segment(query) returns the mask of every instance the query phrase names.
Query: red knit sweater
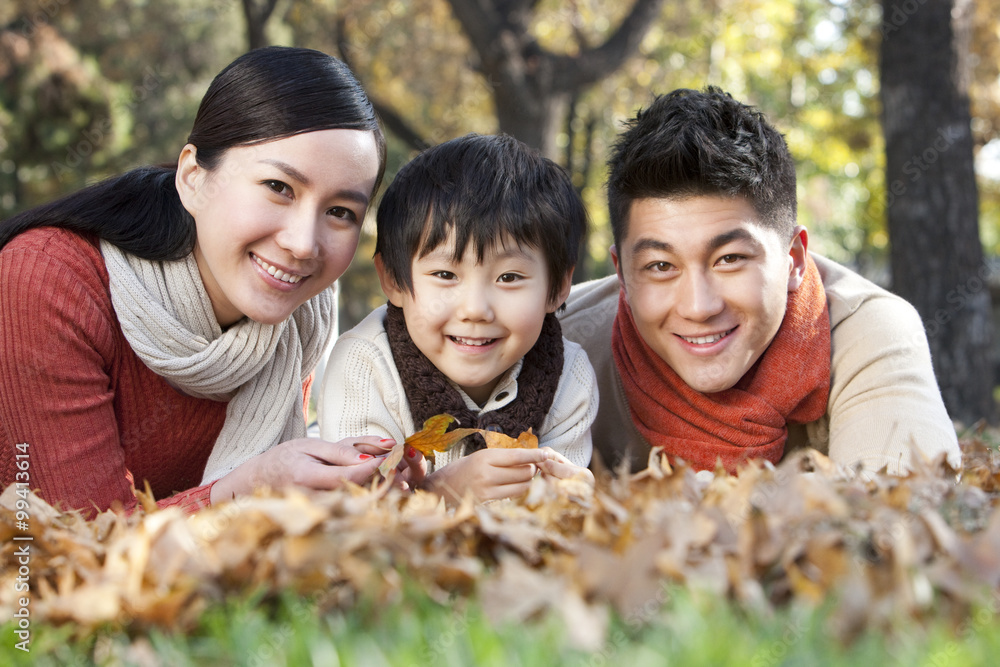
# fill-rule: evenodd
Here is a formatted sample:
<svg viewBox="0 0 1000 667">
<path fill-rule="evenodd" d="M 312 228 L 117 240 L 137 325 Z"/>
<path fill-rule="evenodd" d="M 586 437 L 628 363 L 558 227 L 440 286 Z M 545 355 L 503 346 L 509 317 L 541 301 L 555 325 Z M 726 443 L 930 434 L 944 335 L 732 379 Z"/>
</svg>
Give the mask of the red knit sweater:
<svg viewBox="0 0 1000 667">
<path fill-rule="evenodd" d="M 96 240 L 63 230 L 44 228 L 20 234 L 0 252 L 0 486 L 26 480 L 50 503 L 83 510 L 88 516 L 119 504 L 128 512 L 137 504 L 135 488 L 143 489 L 147 480 L 160 506 L 177 505 L 190 512 L 209 504 L 211 485 L 198 486 L 209 454 L 225 420 L 226 403 L 182 395 L 142 363 L 124 336 L 111 302 L 108 273 Z"/>
</svg>

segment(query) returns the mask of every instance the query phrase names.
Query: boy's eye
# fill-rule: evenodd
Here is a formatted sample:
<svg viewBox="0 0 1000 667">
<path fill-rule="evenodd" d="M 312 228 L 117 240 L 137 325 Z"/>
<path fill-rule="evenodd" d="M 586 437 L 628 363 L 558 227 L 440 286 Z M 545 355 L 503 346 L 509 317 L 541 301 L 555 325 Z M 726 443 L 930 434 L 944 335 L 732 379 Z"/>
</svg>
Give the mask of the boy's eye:
<svg viewBox="0 0 1000 667">
<path fill-rule="evenodd" d="M 286 184 L 278 180 L 270 179 L 261 182 L 267 187 L 274 192 L 281 195 L 289 195 L 291 192 L 291 188 Z"/>
<path fill-rule="evenodd" d="M 503 283 L 511 283 L 518 280 L 522 277 L 515 273 L 508 272 L 500 275 L 497 280 L 498 282 Z"/>
<path fill-rule="evenodd" d="M 431 272 L 430 276 L 431 275 L 440 279 L 445 280 L 452 280 L 456 277 L 454 273 L 447 271 L 442 270 L 438 271 Z"/>
</svg>

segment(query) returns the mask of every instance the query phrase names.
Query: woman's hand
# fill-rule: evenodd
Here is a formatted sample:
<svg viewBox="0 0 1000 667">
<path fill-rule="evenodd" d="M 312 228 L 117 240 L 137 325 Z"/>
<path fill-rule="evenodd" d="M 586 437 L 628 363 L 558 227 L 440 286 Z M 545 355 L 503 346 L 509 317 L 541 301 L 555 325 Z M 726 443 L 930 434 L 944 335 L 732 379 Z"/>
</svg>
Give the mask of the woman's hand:
<svg viewBox="0 0 1000 667">
<path fill-rule="evenodd" d="M 539 469 L 545 470 L 546 463 L 559 462 L 551 460 L 555 452 L 548 448 L 536 449 L 482 449 L 452 462 L 428 476 L 424 483 L 424 488 L 440 495 L 449 503 L 458 503 L 469 491 L 478 500 L 483 501 L 520 496 L 527 492 L 532 478 Z M 556 467 L 557 472 L 563 472 L 562 467 Z"/>
<path fill-rule="evenodd" d="M 237 495 L 252 493 L 255 489 L 265 487 L 278 489 L 294 485 L 321 490 L 333 489 L 348 481 L 360 484 L 367 482 L 377 470 L 382 458 L 355 447 L 355 444 L 374 448 L 378 447 L 380 440 L 376 435 L 356 438 L 348 438 L 334 443 L 315 438 L 302 438 L 284 442 L 251 459 L 217 481 L 211 489 L 211 503 L 215 503 L 231 499 Z"/>
<path fill-rule="evenodd" d="M 411 490 L 421 485 L 426 475 L 427 467 L 427 461 L 421 453 L 412 447 L 406 447 L 402 458 L 397 466 L 394 484 L 403 490 Z M 388 455 L 397 442 L 390 438 L 384 438 L 373 444 L 366 441 L 356 441 L 352 444 L 357 450 L 382 458 Z"/>
</svg>

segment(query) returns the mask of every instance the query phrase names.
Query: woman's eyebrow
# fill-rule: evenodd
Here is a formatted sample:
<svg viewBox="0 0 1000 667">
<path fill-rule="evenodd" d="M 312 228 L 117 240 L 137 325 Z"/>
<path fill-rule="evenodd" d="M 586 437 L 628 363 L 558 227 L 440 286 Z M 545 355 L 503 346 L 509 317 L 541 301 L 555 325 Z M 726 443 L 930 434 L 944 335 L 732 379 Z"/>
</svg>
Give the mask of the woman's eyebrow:
<svg viewBox="0 0 1000 667">
<path fill-rule="evenodd" d="M 269 158 L 259 160 L 259 162 L 271 165 L 283 172 L 294 179 L 307 186 L 311 184 L 310 179 L 303 173 L 291 165 L 280 160 Z"/>
</svg>

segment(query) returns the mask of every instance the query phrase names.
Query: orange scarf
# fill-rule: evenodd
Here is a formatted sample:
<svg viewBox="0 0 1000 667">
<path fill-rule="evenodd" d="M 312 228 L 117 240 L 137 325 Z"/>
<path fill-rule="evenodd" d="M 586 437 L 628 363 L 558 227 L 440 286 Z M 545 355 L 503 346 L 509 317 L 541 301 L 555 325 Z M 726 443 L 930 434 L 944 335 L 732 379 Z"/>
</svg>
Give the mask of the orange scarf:
<svg viewBox="0 0 1000 667">
<path fill-rule="evenodd" d="M 745 459 L 763 458 L 775 463 L 782 457 L 787 436 L 787 423 L 807 423 L 820 418 L 826 411 L 830 385 L 830 322 L 824 289 L 815 263 L 808 256 L 804 281 L 796 291 L 789 293 L 785 316 L 776 336 L 757 362 L 733 388 L 707 395 L 692 389 L 646 343 L 637 332 L 631 310 L 622 290 L 612 336 L 613 354 L 633 420 L 642 435 L 651 446 L 661 448 L 672 457 L 685 460 L 696 469 L 714 469 L 718 458 L 731 475 Z"/>
</svg>

